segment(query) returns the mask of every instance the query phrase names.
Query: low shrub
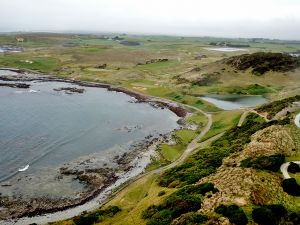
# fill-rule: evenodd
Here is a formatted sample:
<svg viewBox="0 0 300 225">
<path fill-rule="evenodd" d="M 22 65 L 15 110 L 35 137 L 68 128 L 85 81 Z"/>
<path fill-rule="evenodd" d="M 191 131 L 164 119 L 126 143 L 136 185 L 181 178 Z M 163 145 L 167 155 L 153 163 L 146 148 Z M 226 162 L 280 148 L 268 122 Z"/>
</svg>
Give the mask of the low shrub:
<svg viewBox="0 0 300 225">
<path fill-rule="evenodd" d="M 166 192 L 164 191 L 160 191 L 158 194 L 158 196 L 162 196 L 166 194 Z"/>
<path fill-rule="evenodd" d="M 101 209 L 94 212 L 89 213 L 85 215 L 79 216 L 74 218 L 74 220 L 73 220 L 76 225 L 91 225 L 95 223 L 96 222 L 102 221 L 106 217 L 112 217 L 116 214 L 122 210 L 117 206 L 111 206 L 106 209 Z"/>
<path fill-rule="evenodd" d="M 231 223 L 238 225 L 246 225 L 248 222 L 247 216 L 246 215 L 242 209 L 239 206 L 235 205 L 231 205 L 227 206 L 223 205 L 221 205 L 215 209 L 215 212 L 224 216 L 225 217 L 227 217 Z"/>
<path fill-rule="evenodd" d="M 300 187 L 297 183 L 295 179 L 296 178 L 291 178 L 287 179 L 284 179 L 282 183 L 282 187 L 284 191 L 290 195 L 295 196 L 300 196 Z"/>
<path fill-rule="evenodd" d="M 280 223 L 281 219 L 287 215 L 287 210 L 281 205 L 266 205 L 268 206 L 264 206 L 254 209 L 252 212 L 252 217 L 254 221 L 260 225 L 276 225 Z"/>
<path fill-rule="evenodd" d="M 242 161 L 241 162 L 241 166 L 244 167 L 248 168 L 251 167 L 256 169 L 267 170 L 271 171 L 276 172 L 280 169 L 281 164 L 283 164 L 285 160 L 285 159 L 284 155 L 278 154 L 279 155 L 267 156 L 263 156 L 255 158 L 248 158 Z"/>
<path fill-rule="evenodd" d="M 179 218 L 172 222 L 172 225 L 189 225 L 202 224 L 209 219 L 208 218 L 208 217 L 204 215 L 200 214 L 196 212 L 191 212 L 184 214 L 179 217 Z"/>
<path fill-rule="evenodd" d="M 278 224 L 278 223 L 274 214 L 271 210 L 265 207 L 259 207 L 261 208 L 254 209 L 252 212 L 252 217 L 254 221 L 260 225 L 274 225 Z"/>
<path fill-rule="evenodd" d="M 212 85 L 218 83 L 220 78 L 220 74 L 217 72 L 215 72 L 211 74 L 204 74 L 199 77 L 197 77 L 193 82 L 192 80 L 192 85 L 203 86 L 207 86 Z"/>
<path fill-rule="evenodd" d="M 300 223 L 300 215 L 299 211 L 298 213 L 293 212 L 291 213 L 290 213 L 288 217 L 288 222 L 289 220 L 292 224 L 299 225 Z"/>
<path fill-rule="evenodd" d="M 165 200 L 162 204 L 158 205 L 153 205 L 149 207 L 142 213 L 142 217 L 147 220 L 147 225 L 158 224 L 156 225 L 170 224 L 174 219 L 179 217 L 184 214 L 191 212 L 195 212 L 200 209 L 203 196 L 208 192 L 215 192 L 219 191 L 210 183 L 203 183 L 205 184 L 193 185 L 188 185 L 180 189 L 169 196 Z"/>
<path fill-rule="evenodd" d="M 300 168 L 299 164 L 293 163 L 295 162 L 290 162 L 290 163 L 288 167 L 288 172 L 295 174 L 296 173 L 300 172 Z"/>
<path fill-rule="evenodd" d="M 77 225 L 91 225 L 95 223 L 98 219 L 98 216 L 94 215 L 88 215 L 86 216 L 81 216 L 77 218 L 74 219 L 74 223 Z"/>
</svg>

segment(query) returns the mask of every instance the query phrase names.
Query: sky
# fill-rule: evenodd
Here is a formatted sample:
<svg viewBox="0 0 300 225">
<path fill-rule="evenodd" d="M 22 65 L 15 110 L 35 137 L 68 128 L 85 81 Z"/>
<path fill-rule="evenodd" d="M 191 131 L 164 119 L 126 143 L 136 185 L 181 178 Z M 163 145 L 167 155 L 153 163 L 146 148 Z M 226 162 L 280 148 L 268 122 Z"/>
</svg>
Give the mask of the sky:
<svg viewBox="0 0 300 225">
<path fill-rule="evenodd" d="M 83 32 L 106 32 L 146 34 L 158 34 L 192 36 L 245 37 L 243 38 L 260 37 L 278 39 L 300 40 L 300 0 L 0 0 L 0 32 L 22 31 Z"/>
</svg>

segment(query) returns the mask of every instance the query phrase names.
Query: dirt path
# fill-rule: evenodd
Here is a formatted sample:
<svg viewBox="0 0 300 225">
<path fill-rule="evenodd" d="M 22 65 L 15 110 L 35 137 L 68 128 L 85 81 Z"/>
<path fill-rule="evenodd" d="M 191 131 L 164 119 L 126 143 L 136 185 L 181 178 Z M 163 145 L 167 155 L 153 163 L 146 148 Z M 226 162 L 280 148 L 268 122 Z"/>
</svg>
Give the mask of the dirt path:
<svg viewBox="0 0 300 225">
<path fill-rule="evenodd" d="M 267 122 L 271 121 L 267 118 L 267 116 L 259 113 L 253 109 L 249 111 L 253 113 L 254 113 L 265 119 L 266 123 Z"/>
<path fill-rule="evenodd" d="M 249 111 L 244 111 L 240 118 L 240 119 L 237 126 L 240 127 L 241 127 L 244 121 L 249 113 Z"/>
<path fill-rule="evenodd" d="M 296 126 L 299 128 L 300 128 L 300 113 L 298 114 L 297 114 L 294 121 Z"/>
<path fill-rule="evenodd" d="M 192 140 L 183 153 L 180 158 L 168 165 L 164 167 L 159 168 L 153 171 L 150 172 L 152 173 L 160 173 L 166 170 L 174 167 L 183 162 L 191 153 L 192 152 L 202 144 L 198 142 L 205 136 L 205 135 L 209 130 L 212 124 L 212 118 L 211 114 L 208 114 L 203 112 L 206 117 L 207 115 L 208 121 L 208 122 L 204 129 L 201 132 L 196 138 Z"/>
<path fill-rule="evenodd" d="M 280 168 L 281 171 L 283 175 L 284 179 L 288 179 L 291 178 L 287 170 L 289 165 L 290 165 L 291 162 L 287 162 L 283 164 L 282 164 Z M 300 165 L 300 161 L 294 161 L 292 162 Z"/>
<path fill-rule="evenodd" d="M 215 140 L 221 137 L 225 132 L 226 131 L 224 131 L 210 138 L 203 142 L 197 143 L 195 143 L 195 144 L 191 142 L 189 146 L 188 146 L 186 150 L 179 159 L 178 159 L 172 163 L 164 167 L 162 167 L 156 170 L 150 172 L 151 174 L 160 173 L 164 171 L 172 168 L 176 166 L 185 161 L 186 158 L 196 149 L 201 146 L 203 146 L 210 142 Z M 201 139 L 204 135 L 200 138 Z"/>
<path fill-rule="evenodd" d="M 291 162 L 285 162 L 287 163 L 283 163 L 280 168 L 281 172 L 282 172 L 284 179 L 287 179 L 291 178 L 287 170 L 289 165 L 290 165 Z M 300 128 L 300 113 L 296 115 L 294 122 L 297 127 Z M 291 161 L 293 162 L 300 165 L 300 161 Z"/>
</svg>

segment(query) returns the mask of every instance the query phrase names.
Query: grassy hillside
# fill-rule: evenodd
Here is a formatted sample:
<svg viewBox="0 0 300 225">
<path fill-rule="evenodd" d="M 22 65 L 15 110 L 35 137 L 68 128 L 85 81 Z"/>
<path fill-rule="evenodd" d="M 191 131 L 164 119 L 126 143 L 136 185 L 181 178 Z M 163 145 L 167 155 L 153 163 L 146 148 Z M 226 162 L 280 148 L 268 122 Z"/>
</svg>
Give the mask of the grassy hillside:
<svg viewBox="0 0 300 225">
<path fill-rule="evenodd" d="M 235 56 L 227 59 L 224 62 L 228 64 L 239 70 L 243 70 L 252 69 L 251 72 L 256 75 L 262 75 L 269 71 L 282 72 L 287 72 L 295 69 L 300 67 L 300 60 L 297 58 L 287 54 L 279 53 L 272 53 L 259 52 L 251 54 L 244 54 L 239 56 Z"/>
</svg>

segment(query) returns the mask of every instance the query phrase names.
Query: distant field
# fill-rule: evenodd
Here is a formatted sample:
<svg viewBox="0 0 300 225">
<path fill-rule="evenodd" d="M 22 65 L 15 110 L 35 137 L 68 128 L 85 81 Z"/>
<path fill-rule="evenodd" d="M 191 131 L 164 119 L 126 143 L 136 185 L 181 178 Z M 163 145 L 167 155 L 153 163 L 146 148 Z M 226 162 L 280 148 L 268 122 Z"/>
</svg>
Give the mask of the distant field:
<svg viewBox="0 0 300 225">
<path fill-rule="evenodd" d="M 233 87 L 243 91 L 253 84 L 258 84 L 265 88 L 264 94 L 268 94 L 270 98 L 281 96 L 285 96 L 300 89 L 295 84 L 300 81 L 299 71 L 282 74 L 272 73 L 259 77 L 251 75 L 248 71 L 238 72 L 231 68 L 216 61 L 220 60 L 225 57 L 251 52 L 263 51 L 284 52 L 294 52 L 300 49 L 300 43 L 268 40 L 260 40 L 234 39 L 199 37 L 144 36 L 126 35 L 96 35 L 36 33 L 20 34 L 14 33 L 0 36 L 0 46 L 9 44 L 24 47 L 24 52 L 0 54 L 0 66 L 25 68 L 41 72 L 56 74 L 56 76 L 92 81 L 109 83 L 119 85 L 145 93 L 162 97 L 166 97 L 176 101 L 193 105 L 197 107 L 214 111 L 209 105 L 199 105 L 193 96 L 210 92 L 218 92 L 231 93 Z M 246 52 L 220 52 L 207 50 L 207 48 L 212 47 L 211 43 L 220 43 L 225 42 L 237 45 L 249 45 Z M 216 73 L 220 73 L 218 80 L 208 85 L 193 85 L 192 81 L 206 74 Z M 139 43 L 135 46 L 126 46 L 119 43 L 123 41 Z M 169 59 L 165 62 L 145 63 L 152 59 Z M 24 43 L 17 43 L 15 38 L 20 36 L 25 39 Z M 206 55 L 200 60 L 196 60 L 195 56 Z M 191 72 L 195 67 L 199 67 L 197 71 Z M 105 63 L 107 68 L 99 68 Z M 249 94 L 261 92 L 250 91 Z"/>
</svg>

